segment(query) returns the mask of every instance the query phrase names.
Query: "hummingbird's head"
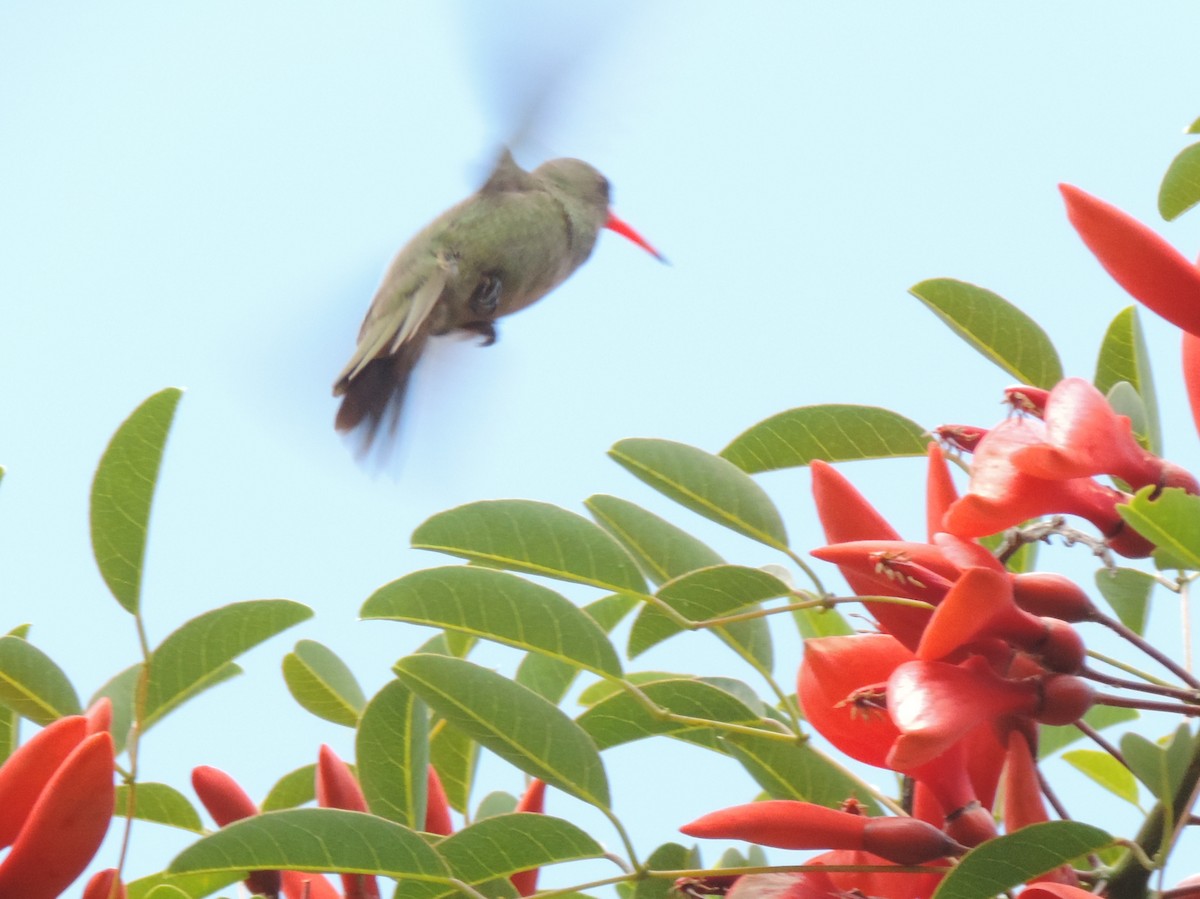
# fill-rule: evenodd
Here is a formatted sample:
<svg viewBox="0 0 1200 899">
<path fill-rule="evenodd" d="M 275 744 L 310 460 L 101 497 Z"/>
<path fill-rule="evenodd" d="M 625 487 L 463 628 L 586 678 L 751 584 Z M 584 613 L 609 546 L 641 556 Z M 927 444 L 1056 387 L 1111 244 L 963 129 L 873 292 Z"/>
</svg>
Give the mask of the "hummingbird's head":
<svg viewBox="0 0 1200 899">
<path fill-rule="evenodd" d="M 576 226 L 582 225 L 586 233 L 594 235 L 602 228 L 608 228 L 637 244 L 660 260 L 665 261 L 664 257 L 630 226 L 613 214 L 609 208 L 611 193 L 608 179 L 587 162 L 573 158 L 560 158 L 545 162 L 532 173 L 560 198 Z"/>
</svg>

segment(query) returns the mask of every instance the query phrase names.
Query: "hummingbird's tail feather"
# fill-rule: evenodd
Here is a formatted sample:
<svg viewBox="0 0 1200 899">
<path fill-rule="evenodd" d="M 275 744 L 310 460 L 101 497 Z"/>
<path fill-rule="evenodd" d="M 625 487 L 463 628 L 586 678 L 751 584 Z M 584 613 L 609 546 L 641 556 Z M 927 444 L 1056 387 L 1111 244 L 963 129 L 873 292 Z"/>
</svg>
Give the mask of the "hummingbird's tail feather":
<svg viewBox="0 0 1200 899">
<path fill-rule="evenodd" d="M 336 430 L 343 433 L 361 430 L 360 452 L 365 456 L 383 428 L 390 441 L 397 430 L 410 377 L 424 345 L 424 339 L 401 344 L 394 354 L 376 357 L 361 368 L 355 376 L 344 378 L 335 385 L 335 394 L 343 397 L 334 421 Z"/>
</svg>

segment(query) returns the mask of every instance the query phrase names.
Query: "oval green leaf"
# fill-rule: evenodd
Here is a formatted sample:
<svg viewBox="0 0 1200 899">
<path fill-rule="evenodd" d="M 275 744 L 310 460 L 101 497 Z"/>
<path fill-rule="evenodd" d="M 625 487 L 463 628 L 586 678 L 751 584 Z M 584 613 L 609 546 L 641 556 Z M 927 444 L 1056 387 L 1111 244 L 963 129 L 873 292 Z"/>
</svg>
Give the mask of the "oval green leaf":
<svg viewBox="0 0 1200 899">
<path fill-rule="evenodd" d="M 691 510 L 730 529 L 777 549 L 787 548 L 787 536 L 780 514 L 764 490 L 742 470 L 727 460 L 691 446 L 666 440 L 645 438 L 630 438 L 618 442 L 608 451 L 611 457 L 637 477 L 661 493 Z"/>
<path fill-rule="evenodd" d="M 141 782 L 136 785 L 136 791 L 131 790 L 129 785 L 121 784 L 116 787 L 116 794 L 114 815 L 128 816 L 131 793 L 133 794 L 133 818 L 166 825 L 197 833 L 203 832 L 203 826 L 199 815 L 189 800 L 176 789 L 166 784 L 151 782 Z"/>
<path fill-rule="evenodd" d="M 848 797 L 854 796 L 873 814 L 880 813 L 869 786 L 828 756 L 814 749 L 810 743 L 797 740 L 787 741 L 741 733 L 723 735 L 721 739 L 722 748 L 732 754 L 771 798 L 805 801 L 836 808 Z"/>
<path fill-rule="evenodd" d="M 1049 389 L 1063 377 L 1062 368 L 1057 352 L 1046 333 L 1033 319 L 998 295 L 976 285 L 952 279 L 945 278 L 922 281 L 910 289 L 910 293 L 925 304 L 954 331 L 977 350 L 1023 384 Z"/>
<path fill-rule="evenodd" d="M 274 599 L 239 602 L 209 611 L 185 623 L 165 638 L 152 654 L 144 710 L 143 727 L 148 728 L 181 703 L 229 676 L 228 666 L 235 657 L 280 632 L 311 617 L 313 611 L 302 604 L 287 600 Z"/>
<path fill-rule="evenodd" d="M 277 781 L 261 804 L 261 808 L 263 812 L 299 807 L 315 800 L 315 786 L 316 764 L 308 764 L 286 774 Z"/>
<path fill-rule="evenodd" d="M 430 749 L 430 759 L 437 771 L 451 808 L 461 813 L 466 813 L 479 759 L 479 744 L 462 731 L 452 726 L 442 718 L 431 726 Z"/>
<path fill-rule="evenodd" d="M 927 430 L 901 415 L 879 407 L 842 404 L 827 404 L 797 408 L 775 415 L 747 429 L 722 450 L 720 455 L 749 474 L 807 465 L 815 459 L 831 462 L 925 455 L 929 436 Z"/>
<path fill-rule="evenodd" d="M 1096 586 L 1122 623 L 1139 635 L 1143 635 L 1148 620 L 1149 598 L 1157 582 L 1153 574 L 1136 569 L 1119 567 L 1115 569 L 1101 568 L 1094 573 Z"/>
<path fill-rule="evenodd" d="M 102 577 L 113 595 L 126 611 L 136 614 L 139 609 L 143 566 L 149 518 L 163 451 L 177 405 L 183 391 L 169 387 L 149 397 L 121 424 L 104 452 L 94 477 L 91 493 L 90 523 L 93 552 Z"/>
<path fill-rule="evenodd" d="M 1188 494 L 1181 488 L 1164 489 L 1153 499 L 1154 487 L 1146 487 L 1139 491 L 1128 503 L 1117 505 L 1116 509 L 1123 519 L 1158 547 L 1154 553 L 1155 562 L 1161 568 L 1200 570 L 1200 497 Z"/>
<path fill-rule="evenodd" d="M 1138 790 L 1135 777 L 1128 768 L 1107 753 L 1095 750 L 1079 749 L 1065 752 L 1062 759 L 1105 789 L 1120 798 L 1136 806 L 1138 805 Z"/>
<path fill-rule="evenodd" d="M 20 637 L 8 635 L 0 637 L 0 702 L 13 711 L 40 725 L 44 726 L 65 715 L 80 714 L 81 707 L 77 694 L 63 670 L 41 650 Z"/>
<path fill-rule="evenodd" d="M 401 681 L 393 680 L 384 686 L 368 703 L 359 723 L 356 739 L 357 774 L 369 809 L 372 813 L 417 830 L 424 830 L 429 758 L 429 715 L 427 707 Z"/>
<path fill-rule="evenodd" d="M 555 704 L 561 703 L 581 669 L 573 663 L 564 662 L 541 653 L 533 652 L 526 654 L 517 671 L 515 680 Z M 626 594 L 610 594 L 584 606 L 583 611 L 607 634 L 639 603 L 636 599 Z"/>
<path fill-rule="evenodd" d="M 790 587 L 778 578 L 762 569 L 733 565 L 720 565 L 687 573 L 663 585 L 658 592 L 658 598 L 688 620 L 696 622 L 722 617 L 739 611 L 750 611 L 761 601 L 790 595 Z M 769 629 L 765 619 L 757 618 L 712 627 L 712 631 L 727 644 L 754 659 L 767 671 L 773 666 Z M 682 631 L 682 627 L 657 608 L 647 605 L 639 613 L 630 634 L 628 651 L 631 658 L 638 655 L 660 642 Z"/>
<path fill-rule="evenodd" d="M 608 808 L 610 797 L 606 774 L 595 744 L 579 726 L 555 706 L 533 692 L 495 672 L 458 658 L 432 655 L 415 655 L 402 658 L 393 669 L 403 681 L 453 726 L 520 769 L 554 787 L 601 808 Z"/>
<path fill-rule="evenodd" d="M 361 618 L 396 620 L 457 631 L 534 652 L 604 675 L 620 677 L 621 663 L 606 635 L 588 615 L 555 591 L 508 573 L 486 568 L 458 566 L 420 570 L 383 586 L 368 599 L 360 612 Z"/>
<path fill-rule="evenodd" d="M 1161 426 L 1149 355 L 1136 308 L 1132 305 L 1118 313 L 1111 322 L 1102 341 L 1097 360 L 1094 384 L 1102 393 L 1108 394 L 1119 383 L 1126 382 L 1138 393 L 1145 411 L 1146 425 L 1144 433 L 1135 432 L 1152 452 L 1161 452 L 1162 445 Z"/>
<path fill-rule="evenodd" d="M 1165 220 L 1171 221 L 1200 202 L 1200 144 L 1194 144 L 1183 149 L 1172 161 L 1163 177 L 1158 194 L 1158 210 Z"/>
<path fill-rule="evenodd" d="M 664 735 L 676 736 L 713 749 L 717 748 L 716 731 L 693 723 L 681 723 L 652 714 L 642 703 L 623 690 L 598 702 L 577 717 L 577 721 L 601 750 L 651 736 Z M 639 683 L 639 689 L 658 706 L 673 714 L 717 722 L 753 726 L 761 723 L 761 718 L 739 699 L 713 685 L 692 677 L 668 677 L 653 682 Z"/>
<path fill-rule="evenodd" d="M 376 816 L 338 809 L 308 808 L 271 812 L 237 821 L 207 836 L 183 850 L 168 866 L 169 874 L 234 872 L 265 869 L 376 874 L 398 879 L 445 882 L 450 875 L 441 857 L 417 832 Z"/>
<path fill-rule="evenodd" d="M 1065 821 L 1054 821 L 1029 826 L 985 842 L 964 856 L 943 880 L 933 895 L 933 899 L 989 899 L 1089 852 L 1095 852 L 1112 843 L 1114 838 L 1102 830 L 1082 823 Z"/>
<path fill-rule="evenodd" d="M 491 816 L 479 821 L 439 842 L 437 848 L 456 878 L 474 884 L 533 868 L 566 862 L 604 857 L 605 849 L 589 835 L 572 823 L 549 815 L 516 813 Z"/>
<path fill-rule="evenodd" d="M 293 651 L 284 657 L 282 667 L 285 682 L 291 694 L 302 707 L 319 718 L 349 727 L 355 727 L 366 701 L 362 690 L 350 669 L 333 651 L 316 641 L 300 640 Z"/>
<path fill-rule="evenodd" d="M 495 500 L 471 503 L 434 515 L 419 526 L 412 535 L 412 546 L 457 556 L 494 568 L 501 568 L 586 584 L 615 592 L 644 592 L 645 583 L 635 563 L 614 539 L 598 526 L 579 515 L 549 504 L 523 500 Z"/>
<path fill-rule="evenodd" d="M 172 877 L 163 872 L 158 872 L 127 883 L 127 899 L 194 899 L 208 896 L 244 878 L 237 873 L 180 875 Z"/>
<path fill-rule="evenodd" d="M 628 501 L 608 495 L 594 495 L 585 501 L 585 505 L 600 525 L 617 539 L 634 558 L 653 584 L 659 585 L 672 578 L 698 568 L 721 564 L 723 560 L 717 553 L 699 540 L 681 529 L 648 511 Z"/>
</svg>

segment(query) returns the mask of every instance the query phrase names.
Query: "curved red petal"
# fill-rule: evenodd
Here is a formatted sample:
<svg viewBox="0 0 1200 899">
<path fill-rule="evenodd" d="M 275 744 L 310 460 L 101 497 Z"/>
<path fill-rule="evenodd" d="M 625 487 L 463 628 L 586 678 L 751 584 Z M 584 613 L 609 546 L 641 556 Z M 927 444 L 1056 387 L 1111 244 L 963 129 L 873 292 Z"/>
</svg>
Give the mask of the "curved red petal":
<svg viewBox="0 0 1200 899">
<path fill-rule="evenodd" d="M 57 720 L 41 730 L 15 751 L 0 767 L 0 849 L 12 844 L 46 785 L 63 762 L 87 735 L 87 720 L 81 716 L 69 716 Z"/>
<path fill-rule="evenodd" d="M 52 777 L 31 810 L 7 857 L 0 864 L 0 896 L 11 896 L 23 899 L 55 899 L 82 873 L 97 851 L 107 831 L 113 813 L 115 792 L 113 780 L 114 748 L 111 735 L 105 732 L 91 735 L 78 744 Z"/>
<path fill-rule="evenodd" d="M 1200 336 L 1200 272 L 1195 265 L 1158 234 L 1126 213 L 1072 185 L 1060 184 L 1060 190 L 1065 200 L 1070 221 L 1085 243 L 1108 273 L 1132 296 L 1149 309 L 1186 331 Z"/>
</svg>

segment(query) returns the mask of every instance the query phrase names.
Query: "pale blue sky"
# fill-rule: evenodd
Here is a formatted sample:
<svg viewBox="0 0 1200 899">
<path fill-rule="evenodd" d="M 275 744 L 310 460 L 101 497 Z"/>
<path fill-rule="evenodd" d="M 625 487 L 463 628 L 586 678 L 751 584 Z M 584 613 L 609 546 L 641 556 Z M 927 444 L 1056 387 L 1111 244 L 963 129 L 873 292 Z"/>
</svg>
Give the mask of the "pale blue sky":
<svg viewBox="0 0 1200 899">
<path fill-rule="evenodd" d="M 67 668 L 85 695 L 136 657 L 133 627 L 102 587 L 87 545 L 87 494 L 95 464 L 115 426 L 147 395 L 170 384 L 186 387 L 164 464 L 149 546 L 145 605 L 154 641 L 200 611 L 235 600 L 281 596 L 313 606 L 316 618 L 247 656 L 245 678 L 213 690 L 155 729 L 144 745 L 144 774 L 183 787 L 194 764 L 222 766 L 260 797 L 279 774 L 313 760 L 322 740 L 351 756 L 351 733 L 302 713 L 284 690 L 278 661 L 299 637 L 317 638 L 347 658 L 370 694 L 388 679 L 388 665 L 428 633 L 354 618 L 363 600 L 383 582 L 444 559 L 408 549 L 409 532 L 430 514 L 473 499 L 522 496 L 574 508 L 596 491 L 625 496 L 692 527 L 735 562 L 782 561 L 661 501 L 604 457 L 617 438 L 658 435 L 716 451 L 751 423 L 798 404 L 852 401 L 889 406 L 930 427 L 946 421 L 990 424 L 1008 377 L 961 344 L 905 291 L 925 277 L 955 276 L 996 290 L 1039 319 L 1060 347 L 1068 373 L 1090 376 L 1106 321 L 1129 301 L 1092 260 L 1065 221 L 1055 183 L 1069 180 L 1154 224 L 1189 255 L 1200 245 L 1200 215 L 1163 226 L 1154 211 L 1158 180 L 1199 110 L 1195 4 L 748 3 L 607 5 L 571 22 L 541 3 L 514 26 L 489 4 L 228 2 L 161 4 L 59 2 L 0 6 L 0 465 L 0 630 L 33 620 L 33 639 Z M 332 429 L 331 381 L 347 357 L 382 268 L 413 232 L 475 187 L 512 125 L 512 100 L 545 58 L 565 82 L 518 158 L 527 164 L 566 154 L 594 163 L 614 184 L 614 207 L 672 259 L 668 268 L 607 233 L 589 263 L 546 301 L 502 323 L 496 347 L 446 340 L 417 372 L 396 464 L 384 474 L 363 469 Z M 733 763 L 671 744 L 610 752 L 617 804 L 645 853 L 702 811 L 752 797 L 754 789 Z M 1144 315 L 1162 395 L 1168 455 L 1194 468 L 1200 461 L 1178 384 L 1177 339 L 1171 328 Z M 846 469 L 905 530 L 920 533 L 920 464 L 903 462 Z M 764 476 L 800 550 L 818 544 L 803 471 Z M 747 674 L 700 634 L 641 659 L 637 667 Z M 184 839 L 140 826 L 134 874 L 163 865 Z M 517 790 L 518 775 L 496 765 L 489 787 Z M 563 33 L 576 67 L 553 62 Z M 578 809 L 552 795 L 549 810 L 574 818 Z M 779 678 L 796 658 L 780 643 Z"/>
</svg>

